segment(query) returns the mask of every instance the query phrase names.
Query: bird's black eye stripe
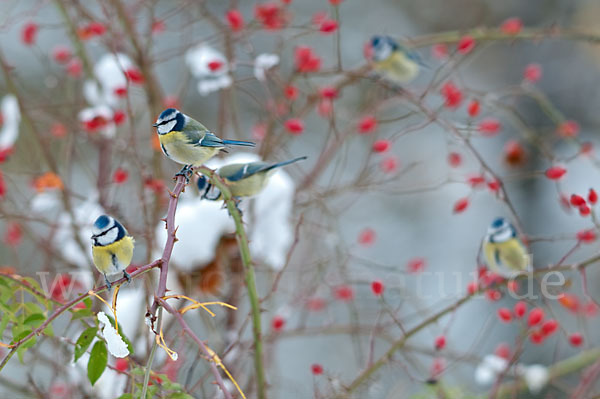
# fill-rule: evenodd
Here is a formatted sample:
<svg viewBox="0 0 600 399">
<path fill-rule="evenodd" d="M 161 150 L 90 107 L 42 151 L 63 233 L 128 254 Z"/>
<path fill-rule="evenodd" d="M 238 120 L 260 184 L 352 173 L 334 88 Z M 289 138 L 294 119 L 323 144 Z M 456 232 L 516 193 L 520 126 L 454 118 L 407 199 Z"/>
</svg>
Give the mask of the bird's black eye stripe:
<svg viewBox="0 0 600 399">
<path fill-rule="evenodd" d="M 95 238 L 96 239 L 105 235 L 113 229 L 118 227 L 117 226 L 113 226 L 113 227 L 97 235 L 92 236 L 92 238 Z"/>
</svg>

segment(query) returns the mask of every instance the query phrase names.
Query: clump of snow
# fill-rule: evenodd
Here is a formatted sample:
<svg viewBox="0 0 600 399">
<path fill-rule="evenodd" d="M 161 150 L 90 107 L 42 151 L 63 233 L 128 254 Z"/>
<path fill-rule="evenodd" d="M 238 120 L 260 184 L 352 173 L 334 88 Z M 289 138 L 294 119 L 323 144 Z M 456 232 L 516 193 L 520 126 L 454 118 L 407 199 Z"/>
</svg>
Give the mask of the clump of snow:
<svg viewBox="0 0 600 399">
<path fill-rule="evenodd" d="M 495 355 L 486 355 L 477 367 L 475 371 L 475 381 L 480 385 L 487 386 L 492 384 L 497 380 L 498 376 L 506 370 L 509 366 L 508 360 L 502 357 Z M 514 369 L 517 375 L 523 378 L 529 390 L 533 394 L 537 394 L 545 387 L 549 380 L 549 373 L 547 367 L 537 364 L 530 365 L 516 364 Z"/>
<path fill-rule="evenodd" d="M 102 334 L 107 344 L 108 351 L 115 357 L 119 358 L 123 358 L 129 355 L 129 351 L 126 344 L 116 330 L 111 324 L 108 318 L 104 312 L 98 312 L 97 317 L 99 322 L 103 324 Z"/>
<path fill-rule="evenodd" d="M 215 49 L 205 44 L 201 44 L 188 50 L 185 56 L 185 61 L 193 76 L 198 79 L 197 88 L 201 95 L 205 96 L 212 92 L 228 87 L 232 84 L 232 80 L 229 74 L 229 68 L 227 60 L 224 55 Z"/>
<path fill-rule="evenodd" d="M 0 131 L 0 152 L 7 150 L 13 147 L 19 135 L 19 128 L 21 117 L 18 101 L 14 95 L 10 94 L 4 96 L 0 105 L 0 109 L 2 116 L 2 127 Z"/>
<path fill-rule="evenodd" d="M 280 60 L 279 56 L 276 54 L 262 53 L 264 54 L 259 54 L 256 58 L 254 62 L 254 75 L 258 81 L 265 81 L 266 77 L 265 72 L 271 68 L 279 64 Z"/>
</svg>

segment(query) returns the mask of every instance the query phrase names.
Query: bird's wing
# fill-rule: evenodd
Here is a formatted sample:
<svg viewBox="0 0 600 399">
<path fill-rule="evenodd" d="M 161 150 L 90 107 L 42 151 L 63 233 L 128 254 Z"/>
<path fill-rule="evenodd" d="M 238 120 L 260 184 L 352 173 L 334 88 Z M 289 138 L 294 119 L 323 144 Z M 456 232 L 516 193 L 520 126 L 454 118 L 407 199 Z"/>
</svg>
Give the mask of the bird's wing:
<svg viewBox="0 0 600 399">
<path fill-rule="evenodd" d="M 253 175 L 262 171 L 269 168 L 270 164 L 263 162 L 253 162 L 249 163 L 232 164 L 224 166 L 219 169 L 218 173 L 221 177 L 225 178 L 230 181 L 238 181 Z"/>
<path fill-rule="evenodd" d="M 208 131 L 206 131 L 204 135 L 196 144 L 197 146 L 208 147 L 225 147 L 224 141 L 212 133 Z"/>
<path fill-rule="evenodd" d="M 528 269 L 529 259 L 526 251 L 523 245 L 519 241 L 518 239 L 513 239 L 503 244 L 504 248 L 500 251 L 500 255 L 499 255 L 501 263 L 508 269 L 512 271 L 524 271 Z"/>
</svg>

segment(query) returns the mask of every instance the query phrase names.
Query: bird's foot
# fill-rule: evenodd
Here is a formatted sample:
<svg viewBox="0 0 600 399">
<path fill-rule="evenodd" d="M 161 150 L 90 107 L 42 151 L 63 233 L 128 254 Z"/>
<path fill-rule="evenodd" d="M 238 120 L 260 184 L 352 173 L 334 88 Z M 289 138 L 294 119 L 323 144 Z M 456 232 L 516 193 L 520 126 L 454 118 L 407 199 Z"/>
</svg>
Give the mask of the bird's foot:
<svg viewBox="0 0 600 399">
<path fill-rule="evenodd" d="M 123 275 L 127 280 L 128 284 L 130 284 L 132 280 L 131 277 L 131 275 L 125 270 L 123 270 Z"/>
<path fill-rule="evenodd" d="M 179 172 L 174 175 L 174 179 L 176 180 L 178 176 L 184 176 L 186 180 L 186 184 L 189 184 L 190 178 L 192 176 L 193 172 L 192 165 L 185 165 Z"/>
<path fill-rule="evenodd" d="M 108 290 L 110 292 L 112 288 L 112 284 L 111 283 L 106 275 L 104 275 L 105 282 Z"/>
</svg>

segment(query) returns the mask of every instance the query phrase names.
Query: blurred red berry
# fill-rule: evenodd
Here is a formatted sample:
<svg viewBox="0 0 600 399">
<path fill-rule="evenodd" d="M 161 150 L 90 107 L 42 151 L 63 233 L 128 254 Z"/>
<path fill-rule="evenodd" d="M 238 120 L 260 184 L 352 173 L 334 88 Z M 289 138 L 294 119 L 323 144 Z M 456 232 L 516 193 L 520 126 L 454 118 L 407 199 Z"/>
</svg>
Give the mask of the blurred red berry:
<svg viewBox="0 0 600 399">
<path fill-rule="evenodd" d="M 433 57 L 439 60 L 444 60 L 448 58 L 448 49 L 446 45 L 444 44 L 436 44 L 432 46 L 431 53 Z"/>
<path fill-rule="evenodd" d="M 377 296 L 381 296 L 383 293 L 385 288 L 383 282 L 379 280 L 376 280 L 371 283 L 371 288 L 373 295 Z"/>
<path fill-rule="evenodd" d="M 327 12 L 321 10 L 314 13 L 312 17 L 312 23 L 315 25 L 321 25 L 322 22 L 329 18 L 329 16 Z"/>
<path fill-rule="evenodd" d="M 593 153 L 594 148 L 592 143 L 590 142 L 585 142 L 581 144 L 580 153 L 583 155 L 591 156 Z"/>
<path fill-rule="evenodd" d="M 505 143 L 504 149 L 504 160 L 508 165 L 513 166 L 519 166 L 524 163 L 526 158 L 526 154 L 524 149 L 520 142 L 514 140 L 510 140 Z"/>
<path fill-rule="evenodd" d="M 557 298 L 560 304 L 567 309 L 573 312 L 577 312 L 579 310 L 580 304 L 579 298 L 576 295 L 568 293 L 561 293 Z"/>
<path fill-rule="evenodd" d="M 591 230 L 582 230 L 577 233 L 576 236 L 579 241 L 583 243 L 591 243 L 595 241 L 597 237 L 595 231 L 590 229 Z"/>
<path fill-rule="evenodd" d="M 252 138 L 256 140 L 261 141 L 265 138 L 267 131 L 267 126 L 265 123 L 261 123 L 259 122 L 252 127 Z"/>
<path fill-rule="evenodd" d="M 543 309 L 539 308 L 535 308 L 530 311 L 528 318 L 528 324 L 530 327 L 539 324 L 544 318 L 544 313 Z"/>
<path fill-rule="evenodd" d="M 113 90 L 113 92 L 115 95 L 116 96 L 122 98 L 126 97 L 128 92 L 127 87 L 123 86 L 122 87 L 118 87 Z"/>
<path fill-rule="evenodd" d="M 512 321 L 512 315 L 510 309 L 506 308 L 500 308 L 499 310 L 498 308 L 497 314 L 500 320 L 503 322 L 507 323 Z"/>
<path fill-rule="evenodd" d="M 477 100 L 473 100 L 468 104 L 467 111 L 469 116 L 473 118 L 474 117 L 475 117 L 479 114 L 480 110 L 480 104 Z"/>
<path fill-rule="evenodd" d="M 325 118 L 329 118 L 333 113 L 333 101 L 329 99 L 325 98 L 318 102 L 317 109 L 318 114 L 322 117 Z"/>
<path fill-rule="evenodd" d="M 57 138 L 61 138 L 66 136 L 67 134 L 67 129 L 65 125 L 61 123 L 57 122 L 56 122 L 51 125 L 50 131 L 51 135 Z"/>
<path fill-rule="evenodd" d="M 6 187 L 5 182 L 2 171 L 0 171 L 0 199 L 2 199 L 6 193 Z"/>
<path fill-rule="evenodd" d="M 153 34 L 158 34 L 164 32 L 166 28 L 166 25 L 164 21 L 162 20 L 154 20 L 152 24 L 151 30 Z"/>
<path fill-rule="evenodd" d="M 81 40 L 86 40 L 90 39 L 94 37 L 103 35 L 106 31 L 106 27 L 102 23 L 96 22 L 92 22 L 79 28 L 77 33 Z"/>
<path fill-rule="evenodd" d="M 285 325 L 285 319 L 281 316 L 274 316 L 271 322 L 271 326 L 274 331 L 278 332 L 282 330 Z"/>
<path fill-rule="evenodd" d="M 329 3 L 332 5 L 336 6 L 341 4 L 344 0 L 329 0 Z"/>
<path fill-rule="evenodd" d="M 11 221 L 6 224 L 5 229 L 4 241 L 8 246 L 15 247 L 19 246 L 22 240 L 22 230 L 20 224 L 16 222 Z"/>
<path fill-rule="evenodd" d="M 487 118 L 478 123 L 478 131 L 483 135 L 489 137 L 497 135 L 499 133 L 501 126 L 500 122 L 494 118 Z"/>
<path fill-rule="evenodd" d="M 324 299 L 319 297 L 312 297 L 307 300 L 306 304 L 306 308 L 311 311 L 320 311 L 324 309 L 326 305 L 326 303 Z"/>
<path fill-rule="evenodd" d="M 330 34 L 335 32 L 338 28 L 338 24 L 336 20 L 331 19 L 327 19 L 323 21 L 322 21 L 319 28 L 320 32 L 324 34 Z"/>
<path fill-rule="evenodd" d="M 117 184 L 121 184 L 127 181 L 128 177 L 128 172 L 125 170 L 121 168 L 117 168 L 114 173 L 113 176 L 113 182 Z"/>
<path fill-rule="evenodd" d="M 374 142 L 372 147 L 374 152 L 378 153 L 382 153 L 387 151 L 390 149 L 391 145 L 390 141 L 385 139 L 379 139 Z"/>
<path fill-rule="evenodd" d="M 449 108 L 456 108 L 461 105 L 462 99 L 462 93 L 460 89 L 452 82 L 446 82 L 442 87 L 440 92 L 445 99 L 445 106 Z"/>
<path fill-rule="evenodd" d="M 407 264 L 407 271 L 412 274 L 414 274 L 422 272 L 425 268 L 426 264 L 426 260 L 425 259 L 420 257 L 416 257 L 409 260 Z"/>
<path fill-rule="evenodd" d="M 497 192 L 500 188 L 500 181 L 499 181 L 495 179 L 487 182 L 487 185 L 490 191 L 495 192 Z"/>
<path fill-rule="evenodd" d="M 589 301 L 583 305 L 582 310 L 585 316 L 590 317 L 594 317 L 598 314 L 599 308 L 597 304 L 593 301 Z"/>
<path fill-rule="evenodd" d="M 315 364 L 311 365 L 311 371 L 314 376 L 323 374 L 323 367 L 319 364 Z"/>
<path fill-rule="evenodd" d="M 493 289 L 488 289 L 485 291 L 485 295 L 487 299 L 493 302 L 500 300 L 502 298 L 502 294 L 499 290 Z"/>
<path fill-rule="evenodd" d="M 321 66 L 321 60 L 319 56 L 315 54 L 313 50 L 307 46 L 298 46 L 295 51 L 295 64 L 297 71 L 301 73 L 318 72 Z"/>
<path fill-rule="evenodd" d="M 434 348 L 437 350 L 441 350 L 445 348 L 446 344 L 446 339 L 444 335 L 439 335 L 441 336 L 436 337 L 434 343 Z"/>
<path fill-rule="evenodd" d="M 82 62 L 77 58 L 73 58 L 67 63 L 66 68 L 67 74 L 75 78 L 77 78 L 81 77 L 82 73 Z"/>
<path fill-rule="evenodd" d="M 239 31 L 243 29 L 245 24 L 243 16 L 241 12 L 237 9 L 232 9 L 227 11 L 226 16 L 227 23 L 228 23 L 231 30 L 235 32 Z"/>
<path fill-rule="evenodd" d="M 446 367 L 446 364 L 445 359 L 441 358 L 435 358 L 432 364 L 430 372 L 431 376 L 431 378 L 437 378 L 442 374 Z"/>
<path fill-rule="evenodd" d="M 369 246 L 373 244 L 376 238 L 376 231 L 371 228 L 365 228 L 359 233 L 358 240 L 357 240 L 359 244 L 365 246 Z"/>
<path fill-rule="evenodd" d="M 570 198 L 570 204 L 577 207 L 587 204 L 584 198 L 576 194 L 572 194 Z"/>
<path fill-rule="evenodd" d="M 360 134 L 367 134 L 373 132 L 377 127 L 377 121 L 374 116 L 368 115 L 361 118 L 358 123 L 358 130 Z"/>
<path fill-rule="evenodd" d="M 470 282 L 467 286 L 467 291 L 469 295 L 471 295 L 475 294 L 478 290 L 479 289 L 478 284 L 477 282 L 473 281 L 474 282 Z"/>
<path fill-rule="evenodd" d="M 527 65 L 524 70 L 523 76 L 525 80 L 531 82 L 531 83 L 535 83 L 541 79 L 542 74 L 542 70 L 541 65 L 534 63 Z"/>
<path fill-rule="evenodd" d="M 545 337 L 540 330 L 534 330 L 530 335 L 530 340 L 533 344 L 538 345 L 542 344 L 544 340 Z"/>
<path fill-rule="evenodd" d="M 337 98 L 338 94 L 338 92 L 336 88 L 331 86 L 326 86 L 319 89 L 319 95 L 323 98 L 329 99 L 333 99 Z"/>
<path fill-rule="evenodd" d="M 21 39 L 23 43 L 24 44 L 30 46 L 34 44 L 36 40 L 39 26 L 35 22 L 31 22 L 31 21 L 26 23 L 23 27 L 21 31 Z"/>
<path fill-rule="evenodd" d="M 569 341 L 572 346 L 577 347 L 582 345 L 584 338 L 583 340 L 583 336 L 581 333 L 575 332 L 577 333 L 572 333 L 569 337 Z"/>
<path fill-rule="evenodd" d="M 65 64 L 71 59 L 72 55 L 72 53 L 69 47 L 62 45 L 56 45 L 52 51 L 52 57 L 54 61 L 60 64 Z"/>
<path fill-rule="evenodd" d="M 448 155 L 448 162 L 451 167 L 457 167 L 461 165 L 462 161 L 462 156 L 458 153 L 454 152 L 450 152 Z"/>
<path fill-rule="evenodd" d="M 579 212 L 581 216 L 586 216 L 590 214 L 591 213 L 591 209 L 585 204 L 579 207 Z"/>
<path fill-rule="evenodd" d="M 119 125 L 123 123 L 126 119 L 126 113 L 122 110 L 115 110 L 113 116 L 113 123 L 114 121 L 115 125 Z"/>
<path fill-rule="evenodd" d="M 339 300 L 344 302 L 348 302 L 354 299 L 354 292 L 353 288 L 347 285 L 343 285 L 336 287 L 334 290 L 334 297 Z"/>
<path fill-rule="evenodd" d="M 129 367 L 129 363 L 127 359 L 125 358 L 118 358 L 115 363 L 115 367 L 118 371 L 122 372 L 126 371 Z"/>
<path fill-rule="evenodd" d="M 472 188 L 476 188 L 480 187 L 485 184 L 486 181 L 484 176 L 482 175 L 475 175 L 467 178 L 468 183 Z"/>
<path fill-rule="evenodd" d="M 475 46 L 475 40 L 472 36 L 468 35 L 462 37 L 459 41 L 457 45 L 457 51 L 461 54 L 466 54 L 473 50 Z"/>
<path fill-rule="evenodd" d="M 511 350 L 509 345 L 505 343 L 501 343 L 496 347 L 495 352 L 496 356 L 506 359 L 510 359 L 511 355 Z"/>
<path fill-rule="evenodd" d="M 281 5 L 275 2 L 268 2 L 255 5 L 255 17 L 262 25 L 264 29 L 269 30 L 278 30 L 283 28 L 287 23 L 288 17 L 285 11 Z"/>
<path fill-rule="evenodd" d="M 515 17 L 513 17 L 506 20 L 501 24 L 500 29 L 503 33 L 511 35 L 515 35 L 519 33 L 521 30 L 523 26 L 522 22 L 519 18 Z"/>
<path fill-rule="evenodd" d="M 571 120 L 566 120 L 560 124 L 557 128 L 557 134 L 564 138 L 572 138 L 577 136 L 579 132 L 580 128 L 579 124 L 575 121 Z"/>
<path fill-rule="evenodd" d="M 595 190 L 591 188 L 589 190 L 588 196 L 588 200 L 590 204 L 595 205 L 598 200 L 598 196 Z"/>
<path fill-rule="evenodd" d="M 294 86 L 293 85 L 289 85 L 285 87 L 284 92 L 285 97 L 289 100 L 292 101 L 296 100 L 298 97 L 299 90 Z"/>
<path fill-rule="evenodd" d="M 303 121 L 297 118 L 290 118 L 292 119 L 288 119 L 285 123 L 285 126 L 288 132 L 293 135 L 301 135 L 304 129 L 304 125 Z"/>
<path fill-rule="evenodd" d="M 551 319 L 544 322 L 541 327 L 541 331 L 543 335 L 548 336 L 552 334 L 558 329 L 559 325 L 557 321 L 553 319 Z"/>
<path fill-rule="evenodd" d="M 145 80 L 143 75 L 139 69 L 135 68 L 130 68 L 125 71 L 125 73 L 127 77 L 132 83 L 137 84 L 143 84 Z"/>
<path fill-rule="evenodd" d="M 453 213 L 461 213 L 466 210 L 469 204 L 469 200 L 467 197 L 463 197 L 456 201 L 453 206 Z"/>
<path fill-rule="evenodd" d="M 527 306 L 525 302 L 521 301 L 520 301 L 515 304 L 514 309 L 515 316 L 518 318 L 522 318 L 525 314 L 527 310 Z"/>
<path fill-rule="evenodd" d="M 398 159 L 393 156 L 389 156 L 385 158 L 380 162 L 380 167 L 383 172 L 386 173 L 392 173 L 396 171 L 397 171 L 399 164 Z"/>
<path fill-rule="evenodd" d="M 560 166 L 555 166 L 551 167 L 545 171 L 545 175 L 548 179 L 553 180 L 557 180 L 564 176 L 565 175 L 567 171 L 564 167 Z"/>
</svg>

